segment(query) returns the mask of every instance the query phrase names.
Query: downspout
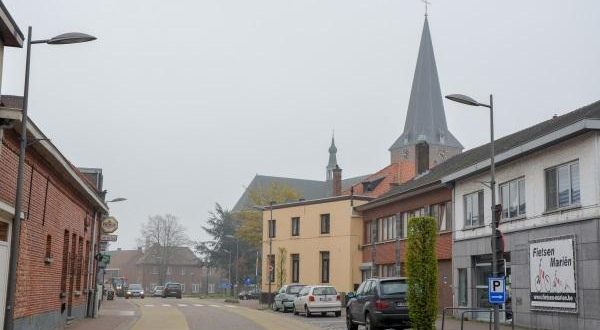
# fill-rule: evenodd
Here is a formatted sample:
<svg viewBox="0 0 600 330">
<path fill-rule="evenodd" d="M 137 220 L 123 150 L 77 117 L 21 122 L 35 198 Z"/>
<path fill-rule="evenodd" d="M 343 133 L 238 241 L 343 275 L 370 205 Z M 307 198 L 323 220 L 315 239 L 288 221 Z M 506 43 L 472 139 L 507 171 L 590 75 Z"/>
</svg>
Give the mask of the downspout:
<svg viewBox="0 0 600 330">
<path fill-rule="evenodd" d="M 87 304 L 87 317 L 94 317 L 94 308 L 95 284 L 93 280 L 95 277 L 93 276 L 94 272 L 93 266 L 95 261 L 96 230 L 96 225 L 97 221 L 98 211 L 94 211 L 94 216 L 92 222 L 92 232 L 91 230 L 92 239 L 88 259 L 88 267 L 87 294 L 88 299 Z"/>
</svg>

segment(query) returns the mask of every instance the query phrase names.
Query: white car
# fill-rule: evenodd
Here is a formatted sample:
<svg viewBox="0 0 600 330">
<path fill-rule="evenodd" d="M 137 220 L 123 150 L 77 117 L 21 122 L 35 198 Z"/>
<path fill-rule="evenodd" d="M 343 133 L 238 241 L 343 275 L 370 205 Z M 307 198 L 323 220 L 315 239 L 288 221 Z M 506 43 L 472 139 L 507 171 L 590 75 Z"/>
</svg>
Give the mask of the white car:
<svg viewBox="0 0 600 330">
<path fill-rule="evenodd" d="M 295 315 L 303 312 L 308 318 L 314 313 L 320 313 L 324 316 L 329 312 L 334 312 L 336 317 L 341 316 L 341 310 L 342 306 L 340 296 L 333 286 L 318 285 L 316 286 L 307 286 L 302 289 L 294 300 L 293 311 Z"/>
</svg>

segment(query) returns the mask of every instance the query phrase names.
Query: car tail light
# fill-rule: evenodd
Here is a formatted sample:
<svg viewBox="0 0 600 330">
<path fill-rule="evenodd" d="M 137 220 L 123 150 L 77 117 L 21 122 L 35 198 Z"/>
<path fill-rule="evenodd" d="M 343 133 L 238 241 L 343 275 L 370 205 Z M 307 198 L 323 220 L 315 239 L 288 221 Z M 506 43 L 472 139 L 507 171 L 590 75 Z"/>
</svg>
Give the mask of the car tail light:
<svg viewBox="0 0 600 330">
<path fill-rule="evenodd" d="M 336 297 L 336 301 L 340 301 L 341 297 L 340 299 L 340 295 L 337 295 Z"/>
<path fill-rule="evenodd" d="M 375 301 L 375 309 L 378 311 L 382 311 L 390 307 L 390 305 L 388 302 L 379 299 Z"/>
<path fill-rule="evenodd" d="M 311 295 L 311 296 L 308 297 L 308 299 L 310 302 L 314 302 L 315 301 L 315 297 Z"/>
</svg>

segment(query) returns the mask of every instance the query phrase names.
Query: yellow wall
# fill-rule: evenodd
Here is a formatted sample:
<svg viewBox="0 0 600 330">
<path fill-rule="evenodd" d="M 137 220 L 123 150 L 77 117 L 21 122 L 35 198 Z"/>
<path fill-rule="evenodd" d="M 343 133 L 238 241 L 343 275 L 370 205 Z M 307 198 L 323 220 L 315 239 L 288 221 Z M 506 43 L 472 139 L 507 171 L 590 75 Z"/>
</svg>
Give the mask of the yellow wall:
<svg viewBox="0 0 600 330">
<path fill-rule="evenodd" d="M 273 209 L 273 217 L 276 221 L 276 236 L 272 240 L 272 250 L 277 264 L 280 246 L 286 249 L 286 259 L 285 266 L 287 278 L 285 283 L 291 283 L 292 277 L 291 271 L 292 265 L 291 254 L 299 254 L 300 261 L 299 284 L 321 284 L 320 251 L 330 251 L 330 279 L 329 284 L 334 286 L 337 290 L 343 292 L 354 291 L 354 284 L 360 284 L 361 276 L 359 268 L 362 258 L 360 247 L 363 235 L 362 217 L 353 214 L 351 203 L 349 199 L 341 200 L 287 207 Z M 263 211 L 263 239 L 262 288 L 263 292 L 268 292 L 268 258 L 269 252 L 268 221 L 270 217 L 270 211 Z M 320 234 L 320 214 L 330 214 L 330 234 Z M 300 236 L 291 236 L 292 217 L 300 217 Z M 367 202 L 354 200 L 354 207 Z M 272 293 L 276 290 L 277 278 L 272 284 Z"/>
</svg>

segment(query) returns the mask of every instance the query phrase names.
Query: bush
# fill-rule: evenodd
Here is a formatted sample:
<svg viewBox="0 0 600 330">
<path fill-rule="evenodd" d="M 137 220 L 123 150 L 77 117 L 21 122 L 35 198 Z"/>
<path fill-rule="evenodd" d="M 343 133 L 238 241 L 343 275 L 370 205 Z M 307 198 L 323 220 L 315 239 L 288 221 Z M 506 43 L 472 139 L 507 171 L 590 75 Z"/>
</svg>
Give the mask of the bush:
<svg viewBox="0 0 600 330">
<path fill-rule="evenodd" d="M 438 265 L 435 250 L 437 234 L 437 221 L 431 217 L 418 217 L 409 219 L 408 230 L 407 263 L 408 283 L 408 294 L 409 314 L 412 328 L 419 330 L 426 330 L 435 329 L 435 321 L 437 316 L 438 294 L 437 282 L 438 272 Z"/>
</svg>

